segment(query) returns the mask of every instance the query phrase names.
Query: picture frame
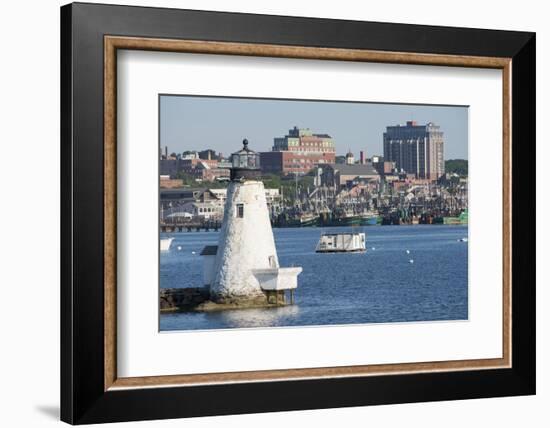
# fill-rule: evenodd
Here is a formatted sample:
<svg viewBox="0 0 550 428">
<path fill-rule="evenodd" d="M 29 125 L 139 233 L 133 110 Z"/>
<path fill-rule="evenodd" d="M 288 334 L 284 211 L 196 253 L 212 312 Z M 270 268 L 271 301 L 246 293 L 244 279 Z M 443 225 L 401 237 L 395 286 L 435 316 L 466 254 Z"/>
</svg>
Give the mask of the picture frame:
<svg viewBox="0 0 550 428">
<path fill-rule="evenodd" d="M 76 424 L 354 406 L 535 394 L 535 37 L 533 33 L 305 18 L 74 3 L 61 7 L 61 420 Z M 117 377 L 117 302 L 116 283 L 117 261 L 117 170 L 116 165 L 117 99 L 117 50 L 132 50 L 400 64 L 456 66 L 502 70 L 503 176 L 503 287 L 502 358 L 401 364 L 310 368 L 127 378 Z"/>
</svg>

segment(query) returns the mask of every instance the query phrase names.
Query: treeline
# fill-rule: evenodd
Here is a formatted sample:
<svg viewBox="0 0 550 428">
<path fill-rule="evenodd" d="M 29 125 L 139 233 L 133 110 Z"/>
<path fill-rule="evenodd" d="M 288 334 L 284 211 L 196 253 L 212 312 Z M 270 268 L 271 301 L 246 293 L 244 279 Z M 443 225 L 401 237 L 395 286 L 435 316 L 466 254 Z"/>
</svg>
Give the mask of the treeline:
<svg viewBox="0 0 550 428">
<path fill-rule="evenodd" d="M 468 161 L 463 159 L 453 159 L 451 160 L 445 160 L 445 172 L 450 173 L 455 173 L 461 176 L 468 176 Z"/>
</svg>

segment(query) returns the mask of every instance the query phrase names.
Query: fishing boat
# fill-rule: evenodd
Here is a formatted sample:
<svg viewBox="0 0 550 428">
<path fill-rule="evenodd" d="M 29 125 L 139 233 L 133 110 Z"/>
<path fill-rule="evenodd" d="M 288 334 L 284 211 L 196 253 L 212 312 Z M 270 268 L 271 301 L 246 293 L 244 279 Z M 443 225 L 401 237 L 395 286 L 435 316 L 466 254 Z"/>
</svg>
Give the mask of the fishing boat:
<svg viewBox="0 0 550 428">
<path fill-rule="evenodd" d="M 363 218 L 361 215 L 343 211 L 333 213 L 329 213 L 321 217 L 321 225 L 327 227 L 352 226 L 359 226 L 362 224 Z"/>
<path fill-rule="evenodd" d="M 444 222 L 444 224 L 453 225 L 463 225 L 468 224 L 468 211 L 467 209 L 460 213 L 461 214 L 457 217 L 445 217 L 443 218 Z"/>
<path fill-rule="evenodd" d="M 374 226 L 382 223 L 382 217 L 377 214 L 376 212 L 372 211 L 368 212 L 367 212 L 361 216 L 361 223 L 359 223 L 363 226 Z"/>
<path fill-rule="evenodd" d="M 285 227 L 314 227 L 318 225 L 319 221 L 319 216 L 313 214 L 305 213 L 301 213 L 294 216 L 282 216 L 274 222 L 274 226 Z"/>
<path fill-rule="evenodd" d="M 168 238 L 161 238 L 160 241 L 160 251 L 169 251 L 171 244 L 174 239 L 175 238 L 172 237 Z"/>
<path fill-rule="evenodd" d="M 322 234 L 316 247 L 316 253 L 322 253 L 347 252 L 362 252 L 366 251 L 366 234 L 363 232 L 350 232 L 348 233 L 326 233 Z"/>
</svg>

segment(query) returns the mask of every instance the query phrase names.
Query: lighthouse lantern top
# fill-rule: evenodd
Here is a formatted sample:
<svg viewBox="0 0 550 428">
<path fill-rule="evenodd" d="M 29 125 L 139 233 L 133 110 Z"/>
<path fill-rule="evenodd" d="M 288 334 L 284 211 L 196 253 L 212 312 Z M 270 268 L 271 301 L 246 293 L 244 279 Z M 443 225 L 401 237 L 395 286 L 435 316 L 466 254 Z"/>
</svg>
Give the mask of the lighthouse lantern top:
<svg viewBox="0 0 550 428">
<path fill-rule="evenodd" d="M 237 152 L 233 153 L 231 156 L 231 162 L 232 166 L 231 171 L 231 180 L 252 179 L 258 178 L 260 174 L 260 154 L 248 148 L 248 139 L 243 139 L 243 148 Z"/>
</svg>

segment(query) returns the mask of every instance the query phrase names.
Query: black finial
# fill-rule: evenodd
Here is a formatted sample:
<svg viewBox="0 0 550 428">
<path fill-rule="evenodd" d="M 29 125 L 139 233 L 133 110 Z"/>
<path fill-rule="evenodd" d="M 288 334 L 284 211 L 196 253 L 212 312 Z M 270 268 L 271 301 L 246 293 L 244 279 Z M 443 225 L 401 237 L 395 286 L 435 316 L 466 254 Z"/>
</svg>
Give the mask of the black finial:
<svg viewBox="0 0 550 428">
<path fill-rule="evenodd" d="M 248 141 L 245 137 L 245 139 L 243 139 L 243 148 L 246 150 L 248 146 Z"/>
</svg>

